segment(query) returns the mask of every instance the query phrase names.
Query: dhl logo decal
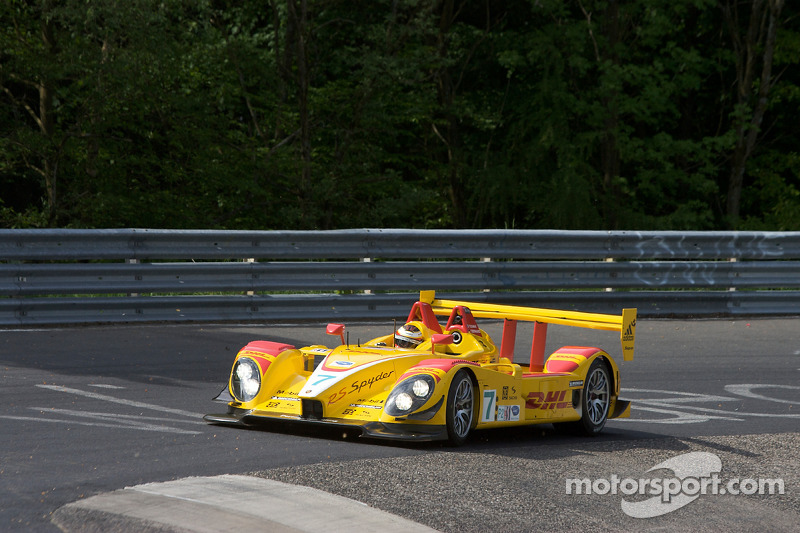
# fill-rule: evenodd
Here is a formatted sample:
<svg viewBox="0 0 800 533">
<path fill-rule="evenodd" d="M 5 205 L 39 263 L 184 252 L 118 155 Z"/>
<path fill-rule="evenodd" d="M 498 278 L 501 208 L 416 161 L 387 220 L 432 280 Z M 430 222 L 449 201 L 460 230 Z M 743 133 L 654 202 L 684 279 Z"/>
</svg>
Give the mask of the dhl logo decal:
<svg viewBox="0 0 800 533">
<path fill-rule="evenodd" d="M 571 398 L 565 402 L 568 390 L 550 391 L 545 394 L 544 392 L 532 392 L 528 394 L 525 406 L 528 409 L 537 409 L 544 410 L 568 408 L 572 406 Z"/>
</svg>

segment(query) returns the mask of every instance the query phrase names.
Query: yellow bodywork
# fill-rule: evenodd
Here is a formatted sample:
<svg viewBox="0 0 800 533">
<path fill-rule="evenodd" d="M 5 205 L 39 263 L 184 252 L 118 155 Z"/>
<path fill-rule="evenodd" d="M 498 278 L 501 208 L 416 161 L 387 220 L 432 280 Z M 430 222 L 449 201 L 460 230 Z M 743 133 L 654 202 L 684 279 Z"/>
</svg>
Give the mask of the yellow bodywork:
<svg viewBox="0 0 800 533">
<path fill-rule="evenodd" d="M 236 397 L 234 369 L 228 385 L 231 398 L 228 415 L 206 415 L 208 421 L 220 423 L 253 423 L 259 420 L 284 420 L 357 426 L 368 436 L 420 440 L 447 438 L 448 406 L 454 376 L 468 374 L 474 386 L 472 428 L 485 428 L 554 422 L 572 422 L 582 419 L 581 407 L 575 403 L 581 396 L 588 370 L 596 360 L 602 359 L 607 367 L 610 380 L 608 418 L 629 416 L 630 405 L 618 399 L 620 389 L 619 368 L 606 351 L 587 347 L 564 347 L 549 355 L 542 369 L 516 363 L 504 355 L 488 334 L 477 326 L 474 318 L 544 323 L 620 332 L 620 342 L 625 360 L 633 360 L 636 317 L 636 309 L 626 309 L 619 315 L 611 315 L 437 299 L 434 291 L 423 291 L 410 317 L 427 333 L 424 342 L 412 350 L 394 347 L 392 334 L 356 346 L 345 343 L 334 348 L 318 345 L 298 348 L 262 341 L 251 343 L 238 353 L 234 365 L 242 358 L 250 358 L 261 371 L 259 392 L 248 402 Z M 410 412 L 398 416 L 399 393 L 412 385 L 430 395 Z M 451 317 L 445 327 L 433 315 Z M 338 326 L 329 330 L 341 335 L 343 326 Z M 392 406 L 386 403 L 393 393 Z"/>
</svg>

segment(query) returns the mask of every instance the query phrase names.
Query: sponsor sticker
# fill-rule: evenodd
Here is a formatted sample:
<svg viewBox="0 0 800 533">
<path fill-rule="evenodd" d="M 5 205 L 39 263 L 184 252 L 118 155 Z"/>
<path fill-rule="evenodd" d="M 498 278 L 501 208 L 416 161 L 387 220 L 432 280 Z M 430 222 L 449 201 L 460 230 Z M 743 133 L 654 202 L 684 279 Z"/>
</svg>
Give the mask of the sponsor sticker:
<svg viewBox="0 0 800 533">
<path fill-rule="evenodd" d="M 366 409 L 378 409 L 378 410 L 382 408 L 382 405 L 374 405 L 358 404 L 354 403 L 349 405 L 349 407 L 363 408 Z"/>
<path fill-rule="evenodd" d="M 521 410 L 519 405 L 498 405 L 497 410 L 497 421 L 520 421 L 520 412 Z"/>
<path fill-rule="evenodd" d="M 525 408 L 530 409 L 548 410 L 557 409 L 564 409 L 572 406 L 571 399 L 567 399 L 567 389 L 560 391 L 548 391 L 546 394 L 542 392 L 532 392 L 528 394 Z"/>
</svg>

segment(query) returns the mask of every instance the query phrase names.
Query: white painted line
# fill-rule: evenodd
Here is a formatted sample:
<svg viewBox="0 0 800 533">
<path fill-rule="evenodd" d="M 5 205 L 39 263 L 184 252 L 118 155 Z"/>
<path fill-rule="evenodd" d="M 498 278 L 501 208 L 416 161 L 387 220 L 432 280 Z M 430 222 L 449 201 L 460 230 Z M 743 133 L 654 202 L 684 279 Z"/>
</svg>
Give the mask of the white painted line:
<svg viewBox="0 0 800 533">
<path fill-rule="evenodd" d="M 645 407 L 639 406 L 637 401 L 637 407 L 634 408 L 638 411 L 645 411 L 665 414 L 673 416 L 670 418 L 646 419 L 628 418 L 614 419 L 608 421 L 632 422 L 654 423 L 667 424 L 681 424 L 700 423 L 707 422 L 713 419 L 736 421 L 744 421 L 744 419 L 724 416 L 708 415 L 702 415 L 691 413 L 687 413 L 670 409 L 662 409 L 651 407 Z"/>
<path fill-rule="evenodd" d="M 739 411 L 730 411 L 718 409 L 714 409 L 691 406 L 681 406 L 681 409 L 689 409 L 697 411 L 713 413 L 720 413 L 726 415 L 755 417 L 770 418 L 800 418 L 800 413 L 792 414 L 768 413 L 759 413 Z"/>
<path fill-rule="evenodd" d="M 37 422 L 57 423 L 72 424 L 91 426 L 115 428 L 120 426 L 116 424 L 100 423 L 94 423 L 77 421 L 58 419 L 48 419 L 35 417 L 0 415 L 0 418 L 8 420 L 28 421 Z"/>
<path fill-rule="evenodd" d="M 88 384 L 88 386 L 97 388 L 114 389 L 124 389 L 125 387 L 107 384 Z"/>
<path fill-rule="evenodd" d="M 35 422 L 58 423 L 73 425 L 79 425 L 112 428 L 137 429 L 147 431 L 153 431 L 174 433 L 181 434 L 200 434 L 200 432 L 185 430 L 163 426 L 137 426 L 122 424 L 117 424 L 98 422 L 86 422 L 77 420 L 53 419 L 34 417 L 0 415 L 0 418 L 9 420 L 30 421 Z"/>
<path fill-rule="evenodd" d="M 177 420 L 173 418 L 161 417 L 147 417 L 139 415 L 125 415 L 121 414 L 83 411 L 43 407 L 28 407 L 32 410 L 39 411 L 43 414 L 50 413 L 64 414 L 72 416 L 115 420 L 124 423 L 141 424 L 145 421 L 154 422 L 175 422 L 187 424 L 207 425 L 203 420 Z"/>
<path fill-rule="evenodd" d="M 764 388 L 796 390 L 800 391 L 800 386 L 779 385 L 761 384 L 732 384 L 725 386 L 725 390 L 730 393 L 749 398 L 763 400 L 780 403 L 795 404 L 800 404 L 800 399 L 796 400 L 786 400 L 775 398 L 773 398 L 752 392 L 752 389 Z"/>
<path fill-rule="evenodd" d="M 682 424 L 706 422 L 715 419 L 737 421 L 743 421 L 748 417 L 771 418 L 800 418 L 800 414 L 759 413 L 727 410 L 687 405 L 690 402 L 708 402 L 741 401 L 740 398 L 673 391 L 648 389 L 623 389 L 623 393 L 649 393 L 661 395 L 675 395 L 666 397 L 648 398 L 631 398 L 635 410 L 667 414 L 673 417 L 660 419 L 642 419 L 636 418 L 616 419 L 625 422 L 638 422 L 672 424 Z M 725 391 L 746 397 L 783 403 L 795 404 L 800 402 L 772 398 L 754 393 L 751 389 L 758 388 L 773 388 L 795 390 L 800 390 L 800 387 L 785 385 L 760 385 L 725 385 Z M 709 414 L 697 414 L 686 410 Z"/>
<path fill-rule="evenodd" d="M 133 407 L 149 409 L 194 418 L 202 418 L 203 414 L 185 411 L 142 402 L 121 399 L 111 396 L 61 386 L 41 384 L 36 384 L 37 387 L 67 393 L 129 406 Z"/>
<path fill-rule="evenodd" d="M 670 404 L 680 404 L 694 402 L 712 402 L 735 401 L 740 401 L 739 399 L 726 396 L 722 396 L 694 393 L 665 390 L 629 388 L 622 388 L 622 394 L 633 393 L 647 393 L 671 395 L 666 397 L 638 399 L 634 398 L 631 400 L 638 403 L 643 401 L 654 402 L 660 402 Z"/>
</svg>

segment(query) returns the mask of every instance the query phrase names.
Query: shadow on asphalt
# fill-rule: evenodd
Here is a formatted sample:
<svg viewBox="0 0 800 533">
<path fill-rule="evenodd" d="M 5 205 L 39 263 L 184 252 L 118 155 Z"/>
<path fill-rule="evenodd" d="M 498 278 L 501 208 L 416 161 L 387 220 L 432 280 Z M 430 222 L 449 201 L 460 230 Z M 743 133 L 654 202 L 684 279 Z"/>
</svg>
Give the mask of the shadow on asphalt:
<svg viewBox="0 0 800 533">
<path fill-rule="evenodd" d="M 269 421 L 248 426 L 227 427 L 231 431 L 245 431 L 275 433 L 322 440 L 339 441 L 374 446 L 432 452 L 485 453 L 531 459 L 537 459 L 537 451 L 547 450 L 547 454 L 541 454 L 542 459 L 552 458 L 559 449 L 563 450 L 565 456 L 574 454 L 582 449 L 594 451 L 606 448 L 618 450 L 635 449 L 641 441 L 647 440 L 652 447 L 652 442 L 663 442 L 663 450 L 680 451 L 687 448 L 682 440 L 670 435 L 614 428 L 606 428 L 603 433 L 594 437 L 566 434 L 555 430 L 552 424 L 489 429 L 474 431 L 465 445 L 458 447 L 450 445 L 447 441 L 424 442 L 400 441 L 362 437 L 357 428 L 346 430 L 336 427 L 298 423 Z M 735 449 L 720 450 L 736 453 Z"/>
</svg>

